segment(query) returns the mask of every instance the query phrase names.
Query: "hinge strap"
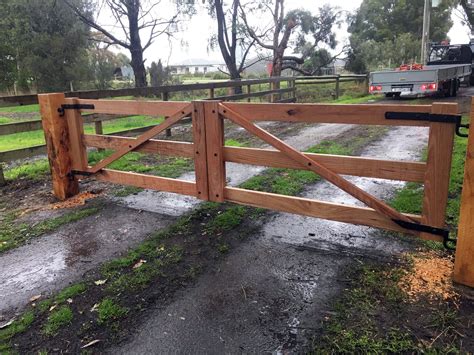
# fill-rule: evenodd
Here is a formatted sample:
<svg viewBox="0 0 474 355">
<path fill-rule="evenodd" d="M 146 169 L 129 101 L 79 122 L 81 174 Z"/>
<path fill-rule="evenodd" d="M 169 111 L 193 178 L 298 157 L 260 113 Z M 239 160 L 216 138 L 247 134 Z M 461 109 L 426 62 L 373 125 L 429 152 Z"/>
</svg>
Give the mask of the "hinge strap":
<svg viewBox="0 0 474 355">
<path fill-rule="evenodd" d="M 453 250 L 456 249 L 447 243 L 450 243 L 456 245 L 456 239 L 450 238 L 450 234 L 449 230 L 413 222 L 408 222 L 400 220 L 393 219 L 394 222 L 403 228 L 410 230 L 427 233 L 443 237 L 443 244 L 447 250 Z"/>
<path fill-rule="evenodd" d="M 94 110 L 95 108 L 96 107 L 92 104 L 63 104 L 59 109 L 58 107 L 58 111 L 60 115 L 60 116 L 64 116 L 65 112 L 65 110 L 69 109 L 72 110 L 82 110 L 80 109 L 89 110 Z"/>
</svg>

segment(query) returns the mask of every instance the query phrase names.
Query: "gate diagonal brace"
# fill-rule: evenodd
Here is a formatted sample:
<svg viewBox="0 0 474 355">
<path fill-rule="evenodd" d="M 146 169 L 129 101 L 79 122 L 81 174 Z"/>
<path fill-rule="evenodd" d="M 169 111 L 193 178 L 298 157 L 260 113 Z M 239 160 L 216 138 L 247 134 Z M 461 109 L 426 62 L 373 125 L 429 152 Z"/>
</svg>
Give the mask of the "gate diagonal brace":
<svg viewBox="0 0 474 355">
<path fill-rule="evenodd" d="M 300 152 L 263 129 L 254 124 L 244 116 L 221 103 L 219 110 L 220 114 L 234 122 L 272 146 L 293 160 L 305 166 L 331 183 L 349 194 L 369 207 L 370 207 L 382 215 L 392 220 L 401 220 L 407 222 L 415 222 L 412 219 L 404 215 L 376 197 L 361 189 L 346 179 L 342 177 L 314 159 L 310 159 Z"/>
<path fill-rule="evenodd" d="M 90 174 L 95 174 L 104 168 L 128 153 L 133 151 L 160 133 L 173 125 L 179 121 L 183 118 L 191 114 L 192 110 L 192 104 L 190 104 L 173 115 L 169 117 L 163 122 L 157 126 L 154 127 L 139 136 L 132 142 L 122 148 L 117 150 L 109 156 L 105 158 L 99 162 L 94 166 L 87 169 L 86 172 Z"/>
<path fill-rule="evenodd" d="M 459 130 L 462 128 L 469 129 L 470 124 L 462 124 L 462 115 L 438 114 L 427 113 L 413 112 L 385 112 L 385 118 L 389 120 L 391 119 L 396 120 L 409 120 L 424 121 L 440 123 L 451 123 L 456 124 L 456 134 L 460 137 L 467 138 L 468 134 L 463 133 Z"/>
</svg>

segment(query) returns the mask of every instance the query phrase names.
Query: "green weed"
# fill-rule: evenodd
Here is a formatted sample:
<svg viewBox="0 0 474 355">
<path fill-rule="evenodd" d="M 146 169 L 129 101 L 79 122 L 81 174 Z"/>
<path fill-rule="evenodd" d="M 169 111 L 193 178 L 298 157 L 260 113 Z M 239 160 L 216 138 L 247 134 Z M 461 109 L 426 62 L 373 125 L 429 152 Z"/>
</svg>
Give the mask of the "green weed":
<svg viewBox="0 0 474 355">
<path fill-rule="evenodd" d="M 98 324 L 108 323 L 116 320 L 124 316 L 128 311 L 126 308 L 122 307 L 110 298 L 104 298 L 100 303 L 98 309 Z"/>
<path fill-rule="evenodd" d="M 60 328 L 72 323 L 73 317 L 73 312 L 68 306 L 64 305 L 59 308 L 51 313 L 47 319 L 46 323 L 43 329 L 43 333 L 46 335 L 51 336 L 56 334 Z"/>
<path fill-rule="evenodd" d="M 55 302 L 59 303 L 64 303 L 67 299 L 72 298 L 86 291 L 87 287 L 84 283 L 77 283 L 79 284 L 72 285 L 64 289 L 56 296 L 55 301 Z"/>
</svg>

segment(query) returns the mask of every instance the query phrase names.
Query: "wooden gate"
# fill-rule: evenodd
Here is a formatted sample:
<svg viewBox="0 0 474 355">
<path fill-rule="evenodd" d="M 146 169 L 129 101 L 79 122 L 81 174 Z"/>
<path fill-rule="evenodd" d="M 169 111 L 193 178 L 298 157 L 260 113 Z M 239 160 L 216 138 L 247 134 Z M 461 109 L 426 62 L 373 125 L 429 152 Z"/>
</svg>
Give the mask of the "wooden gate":
<svg viewBox="0 0 474 355">
<path fill-rule="evenodd" d="M 53 191 L 60 200 L 78 193 L 78 178 L 92 176 L 100 180 L 194 196 L 201 199 L 219 202 L 225 201 L 342 222 L 370 226 L 414 235 L 425 239 L 445 242 L 449 241 L 449 232 L 446 228 L 445 220 L 454 136 L 461 123 L 456 103 L 436 103 L 432 105 L 364 105 L 224 103 L 217 101 L 175 102 L 66 99 L 63 94 L 46 94 L 39 97 L 53 180 Z M 303 153 L 295 149 L 255 124 L 261 121 L 270 121 L 397 126 L 420 126 L 429 128 L 429 139 L 426 162 L 392 161 L 369 158 Z M 359 207 L 230 187 L 226 185 L 225 162 L 305 170 L 314 172 L 364 203 L 368 207 Z M 107 169 L 109 164 L 131 151 L 194 158 L 196 180 L 192 182 Z M 423 211 L 421 215 L 403 214 L 346 180 L 342 175 L 351 175 L 422 183 L 424 187 Z M 165 121 L 136 138 L 84 134 L 81 112 L 117 114 L 165 116 Z M 275 148 L 267 149 L 228 147 L 224 144 L 224 122 L 226 118 Z M 187 116 L 192 116 L 193 143 L 156 140 L 155 136 Z M 94 166 L 88 166 L 87 147 L 106 148 L 115 152 Z"/>
</svg>

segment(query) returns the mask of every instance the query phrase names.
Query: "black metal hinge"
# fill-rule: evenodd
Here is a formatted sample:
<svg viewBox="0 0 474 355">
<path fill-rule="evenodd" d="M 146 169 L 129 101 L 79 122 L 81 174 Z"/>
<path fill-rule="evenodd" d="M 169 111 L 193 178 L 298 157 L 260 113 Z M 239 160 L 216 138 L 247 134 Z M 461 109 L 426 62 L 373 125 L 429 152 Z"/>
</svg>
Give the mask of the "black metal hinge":
<svg viewBox="0 0 474 355">
<path fill-rule="evenodd" d="M 72 110 L 79 110 L 83 109 L 87 110 L 91 110 L 95 109 L 95 106 L 92 104 L 63 104 L 58 110 L 60 116 L 64 116 L 65 112 L 65 110 L 69 109 Z"/>
<path fill-rule="evenodd" d="M 469 129 L 469 124 L 462 124 L 462 115 L 440 114 L 427 113 L 413 112 L 385 112 L 385 118 L 391 120 L 409 120 L 424 121 L 442 123 L 451 123 L 456 124 L 456 134 L 461 137 L 468 137 L 468 134 L 461 133 L 460 129 L 463 128 Z"/>
<path fill-rule="evenodd" d="M 75 176 L 90 176 L 94 175 L 93 173 L 86 171 L 71 170 L 68 174 L 69 179 L 73 180 Z"/>
<path fill-rule="evenodd" d="M 456 250 L 451 244 L 456 245 L 456 239 L 450 238 L 450 234 L 449 230 L 435 227 L 422 224 L 413 222 L 408 222 L 400 220 L 393 219 L 394 222 L 403 228 L 410 230 L 427 233 L 443 237 L 443 244 L 446 249 L 451 250 Z"/>
</svg>

